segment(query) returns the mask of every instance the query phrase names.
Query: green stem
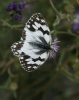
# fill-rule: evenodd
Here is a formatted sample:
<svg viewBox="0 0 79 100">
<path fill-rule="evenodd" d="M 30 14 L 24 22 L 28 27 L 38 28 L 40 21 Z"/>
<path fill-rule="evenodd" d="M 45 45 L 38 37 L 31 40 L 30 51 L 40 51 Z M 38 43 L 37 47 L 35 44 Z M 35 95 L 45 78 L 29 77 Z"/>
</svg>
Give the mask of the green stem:
<svg viewBox="0 0 79 100">
<path fill-rule="evenodd" d="M 69 31 L 58 31 L 54 30 L 54 31 L 51 31 L 51 35 L 53 32 L 56 32 L 58 34 L 68 34 L 76 37 L 79 36 Z"/>
<path fill-rule="evenodd" d="M 55 7 L 52 1 L 50 0 L 49 0 L 52 7 L 57 14 L 60 19 L 61 19 L 61 16 L 57 9 Z"/>
<path fill-rule="evenodd" d="M 64 68 L 61 68 L 61 71 L 63 71 L 65 76 L 70 80 L 76 83 L 79 83 L 79 80 L 76 80 L 73 74 L 68 71 Z"/>
<path fill-rule="evenodd" d="M 65 54 L 65 50 L 63 50 L 61 54 L 60 58 L 57 65 L 56 70 L 58 71 L 61 65 L 61 63 L 63 59 Z"/>
<path fill-rule="evenodd" d="M 78 59 L 78 55 L 79 49 L 78 51 L 79 41 L 79 36 L 76 40 L 76 46 L 77 44 L 76 49 L 76 59 Z"/>
</svg>

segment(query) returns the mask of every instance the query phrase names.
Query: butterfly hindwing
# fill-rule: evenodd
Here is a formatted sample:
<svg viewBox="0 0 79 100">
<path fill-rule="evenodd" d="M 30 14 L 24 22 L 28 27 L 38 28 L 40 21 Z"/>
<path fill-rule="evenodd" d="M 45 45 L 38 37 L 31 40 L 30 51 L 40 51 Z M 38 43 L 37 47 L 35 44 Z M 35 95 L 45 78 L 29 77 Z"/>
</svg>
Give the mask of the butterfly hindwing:
<svg viewBox="0 0 79 100">
<path fill-rule="evenodd" d="M 23 45 L 23 42 L 21 41 L 17 41 L 19 42 L 15 42 L 11 47 L 11 49 L 13 53 L 15 56 L 19 56 L 20 55 L 18 51 L 19 50 L 20 50 Z"/>
<path fill-rule="evenodd" d="M 39 56 L 38 58 L 34 58 L 28 55 L 23 55 L 19 57 L 19 59 L 23 69 L 29 72 L 31 72 L 35 70 L 41 66 L 46 60 L 48 58 L 48 54 L 46 53 L 44 53 L 40 55 Z"/>
</svg>

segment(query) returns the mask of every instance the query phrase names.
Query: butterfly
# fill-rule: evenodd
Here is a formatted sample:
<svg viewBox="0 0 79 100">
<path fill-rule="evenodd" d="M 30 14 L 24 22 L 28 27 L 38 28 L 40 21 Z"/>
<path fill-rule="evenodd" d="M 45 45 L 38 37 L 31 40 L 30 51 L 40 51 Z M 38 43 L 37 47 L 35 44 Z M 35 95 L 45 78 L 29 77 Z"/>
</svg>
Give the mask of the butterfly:
<svg viewBox="0 0 79 100">
<path fill-rule="evenodd" d="M 11 47 L 11 49 L 14 55 L 20 58 L 19 59 L 19 60 L 22 67 L 25 70 L 29 72 L 31 72 L 35 70 L 41 66 L 49 57 L 49 56 L 54 57 L 56 53 L 57 51 L 58 53 L 59 47 L 60 46 L 57 46 L 58 41 L 59 43 L 58 38 L 55 38 L 52 43 L 52 38 L 49 27 L 48 26 L 42 14 L 40 13 L 35 13 L 37 14 L 33 14 L 29 20 L 28 20 L 22 33 L 22 37 L 21 37 L 20 41 L 14 43 Z"/>
</svg>

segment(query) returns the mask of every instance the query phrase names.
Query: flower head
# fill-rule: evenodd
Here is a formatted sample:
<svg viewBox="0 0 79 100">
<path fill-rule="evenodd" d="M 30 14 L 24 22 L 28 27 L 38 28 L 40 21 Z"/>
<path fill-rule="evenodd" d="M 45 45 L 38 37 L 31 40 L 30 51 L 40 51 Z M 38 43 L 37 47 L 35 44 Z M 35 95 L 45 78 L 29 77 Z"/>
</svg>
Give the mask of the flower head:
<svg viewBox="0 0 79 100">
<path fill-rule="evenodd" d="M 9 4 L 6 10 L 9 11 L 13 10 L 13 4 Z"/>
<path fill-rule="evenodd" d="M 22 18 L 22 13 L 25 6 L 24 3 L 20 2 L 22 3 L 12 2 L 14 3 L 9 4 L 6 10 L 7 10 L 12 18 L 16 20 L 21 20 Z"/>
<path fill-rule="evenodd" d="M 20 10 L 21 9 L 24 9 L 25 6 L 24 3 L 21 2 L 19 5 Z"/>
<path fill-rule="evenodd" d="M 14 18 L 15 20 L 19 20 L 19 22 L 22 18 L 22 16 L 20 16 L 16 15 Z"/>
<path fill-rule="evenodd" d="M 74 18 L 72 28 L 73 32 L 77 33 L 79 30 L 79 11 L 76 11 L 74 14 Z"/>
<path fill-rule="evenodd" d="M 61 41 L 58 41 L 58 38 L 54 38 L 52 42 L 51 47 L 52 50 L 50 51 L 49 58 L 54 58 L 56 56 L 56 52 L 58 52 L 60 47 L 59 45 L 58 47 L 58 43 Z"/>
</svg>

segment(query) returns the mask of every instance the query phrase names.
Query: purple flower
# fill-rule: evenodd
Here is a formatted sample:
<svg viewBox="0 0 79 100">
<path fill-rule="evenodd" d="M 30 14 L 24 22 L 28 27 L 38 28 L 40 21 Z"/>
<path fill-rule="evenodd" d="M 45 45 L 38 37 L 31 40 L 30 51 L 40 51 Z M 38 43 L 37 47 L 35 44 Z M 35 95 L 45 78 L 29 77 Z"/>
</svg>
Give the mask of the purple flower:
<svg viewBox="0 0 79 100">
<path fill-rule="evenodd" d="M 73 32 L 75 32 L 79 31 L 79 23 L 74 23 L 72 29 L 73 27 Z"/>
<path fill-rule="evenodd" d="M 9 4 L 6 10 L 9 12 L 12 12 L 10 13 L 9 13 L 11 17 L 15 19 L 15 20 L 19 20 L 19 22 L 22 18 L 22 13 L 25 6 L 24 3 L 20 2 L 22 3 L 12 2 L 14 3 Z"/>
<path fill-rule="evenodd" d="M 21 9 L 24 9 L 25 6 L 24 3 L 21 2 L 19 5 L 20 10 Z"/>
<path fill-rule="evenodd" d="M 9 11 L 13 10 L 13 4 L 9 4 L 6 10 Z"/>
<path fill-rule="evenodd" d="M 52 49 L 49 54 L 49 58 L 54 58 L 56 56 L 56 52 L 58 52 L 60 47 L 59 45 L 58 47 L 58 43 L 61 41 L 58 41 L 58 38 L 56 38 L 52 41 L 51 48 Z"/>
<path fill-rule="evenodd" d="M 22 16 L 17 15 L 13 18 L 16 20 L 19 20 L 19 22 L 22 18 Z"/>
<path fill-rule="evenodd" d="M 18 3 L 17 2 L 13 2 L 13 10 L 17 10 L 18 6 Z"/>
<path fill-rule="evenodd" d="M 79 11 L 76 11 L 74 14 L 74 18 L 72 28 L 73 32 L 77 33 L 79 30 Z"/>
<path fill-rule="evenodd" d="M 16 13 L 20 15 L 22 15 L 22 10 L 18 9 L 20 10 L 16 10 Z"/>
</svg>

